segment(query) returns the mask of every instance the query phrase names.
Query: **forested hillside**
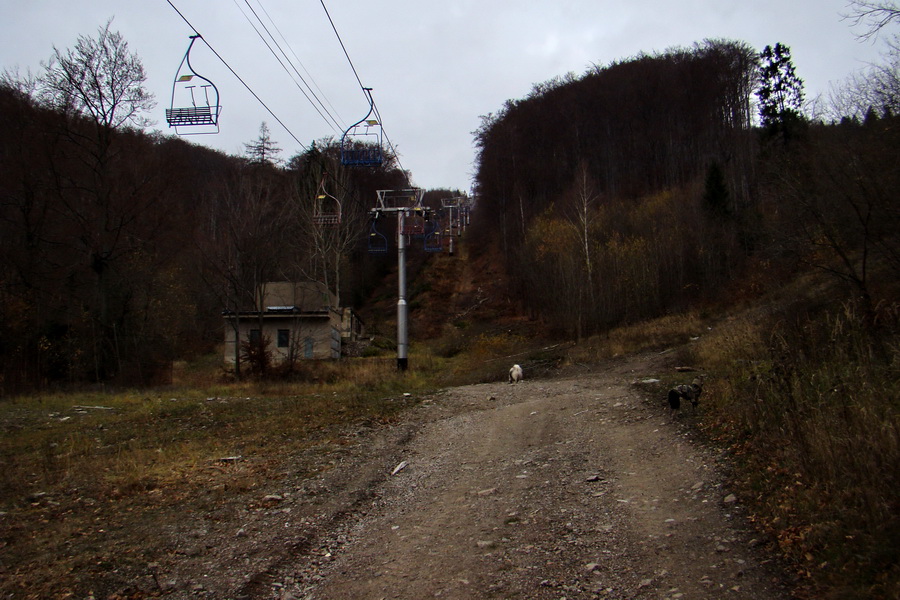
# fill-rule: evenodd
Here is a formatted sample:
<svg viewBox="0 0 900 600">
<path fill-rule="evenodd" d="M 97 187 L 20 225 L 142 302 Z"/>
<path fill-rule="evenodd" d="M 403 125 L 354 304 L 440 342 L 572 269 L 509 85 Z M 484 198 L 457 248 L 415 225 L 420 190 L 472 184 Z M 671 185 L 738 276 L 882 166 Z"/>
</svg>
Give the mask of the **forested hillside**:
<svg viewBox="0 0 900 600">
<path fill-rule="evenodd" d="M 791 560 L 810 597 L 896 598 L 900 593 L 900 495 L 900 342 L 900 50 L 894 45 L 886 64 L 861 74 L 811 110 L 786 45 L 754 49 L 743 42 L 716 40 L 655 54 L 645 54 L 537 85 L 525 99 L 510 100 L 476 130 L 476 203 L 457 263 L 440 260 L 429 273 L 423 252 L 410 263 L 410 278 L 425 274 L 411 289 L 412 324 L 436 340 L 428 360 L 435 366 L 461 357 L 459 371 L 474 377 L 465 360 L 496 371 L 494 361 L 529 354 L 522 340 L 593 341 L 566 353 L 555 343 L 551 369 L 567 360 L 610 358 L 596 350 L 617 333 L 679 318 L 689 324 L 662 342 L 645 333 L 643 349 L 695 339 L 677 352 L 707 373 L 702 408 L 693 424 L 734 458 L 737 492 L 778 555 Z M 222 338 L 222 312 L 253 308 L 266 281 L 314 281 L 325 285 L 347 306 L 394 304 L 393 292 L 373 294 L 394 265 L 388 252 L 372 258 L 366 245 L 376 191 L 409 188 L 411 178 L 391 155 L 379 166 L 344 167 L 334 140 L 323 140 L 285 161 L 264 123 L 242 156 L 227 156 L 173 137 L 143 134 L 149 103 L 140 62 L 106 25 L 97 41 L 82 39 L 78 54 L 57 54 L 35 79 L 0 78 L 0 396 L 84 383 L 149 384 L 165 381 L 173 361 L 213 351 Z M 431 189 L 424 199 L 430 207 L 461 192 Z M 325 200 L 340 208 L 340 218 L 322 212 Z M 888 21 L 900 15 L 891 3 Z"/>
<path fill-rule="evenodd" d="M 652 55 L 643 55 L 536 85 L 527 98 L 509 101 L 474 132 L 477 149 L 477 208 L 467 243 L 475 254 L 496 248 L 509 272 L 503 284 L 527 312 L 563 335 L 584 336 L 753 288 L 752 268 L 769 267 L 768 278 L 812 265 L 836 275 L 871 313 L 890 293 L 898 266 L 896 208 L 897 95 L 888 81 L 865 93 L 879 102 L 829 120 L 810 120 L 801 114 L 802 82 L 793 73 L 788 49 L 778 44 L 767 56 L 741 42 L 718 40 Z M 91 65 L 92 56 L 49 64 L 47 72 L 32 81 L 5 77 L 0 92 L 2 286 L 2 390 L 7 392 L 60 382 L 103 381 L 152 382 L 174 359 L 210 349 L 221 337 L 221 311 L 251 307 L 263 282 L 277 280 L 320 280 L 346 304 L 359 307 L 392 263 L 371 259 L 366 251 L 367 217 L 377 189 L 408 188 L 409 178 L 390 157 L 378 168 L 341 167 L 334 142 L 326 139 L 284 162 L 264 123 L 243 156 L 227 156 L 173 137 L 151 137 L 139 131 L 147 103 L 139 60 L 123 50 L 119 63 L 102 67 L 117 72 L 120 89 L 73 88 L 63 69 Z M 337 196 L 343 211 L 341 228 L 316 227 L 317 198 L 322 194 Z M 124 46 L 124 40 L 103 29 L 98 43 Z M 431 203 L 460 192 L 434 190 L 425 199 Z"/>
<path fill-rule="evenodd" d="M 390 158 L 377 168 L 342 169 L 335 142 L 325 139 L 284 164 L 265 125 L 243 156 L 227 156 L 171 136 L 153 138 L 134 129 L 132 121 L 110 122 L 107 113 L 76 106 L 67 95 L 71 90 L 44 88 L 42 94 L 17 81 L 0 86 L 0 292 L 0 393 L 6 394 L 60 383 L 111 382 L 128 385 L 165 380 L 173 360 L 212 350 L 222 340 L 222 310 L 253 308 L 261 285 L 269 281 L 323 281 L 347 305 L 357 304 L 380 279 L 387 261 L 371 261 L 366 251 L 367 211 L 374 203 L 375 190 L 408 187 L 408 177 Z M 316 226 L 316 200 L 324 191 L 342 203 L 341 227 Z M 118 98 L 118 114 L 139 114 L 138 107 L 109 92 L 108 98 Z M 130 84 L 140 87 L 139 77 Z"/>
<path fill-rule="evenodd" d="M 694 47 L 641 56 L 535 86 L 528 98 L 509 102 L 496 114 L 486 115 L 475 137 L 479 152 L 477 177 L 478 217 L 474 234 L 480 244 L 498 243 L 510 271 L 510 284 L 527 308 L 563 332 L 578 336 L 604 331 L 613 325 L 656 316 L 735 290 L 750 265 L 769 265 L 769 276 L 812 264 L 838 276 L 870 307 L 891 296 L 872 275 L 874 265 L 896 280 L 897 268 L 897 158 L 897 95 L 882 94 L 880 105 L 870 105 L 864 122 L 847 113 L 841 122 L 809 120 L 801 114 L 802 82 L 793 72 L 788 49 L 780 44 L 766 57 L 741 42 L 709 41 Z"/>
</svg>

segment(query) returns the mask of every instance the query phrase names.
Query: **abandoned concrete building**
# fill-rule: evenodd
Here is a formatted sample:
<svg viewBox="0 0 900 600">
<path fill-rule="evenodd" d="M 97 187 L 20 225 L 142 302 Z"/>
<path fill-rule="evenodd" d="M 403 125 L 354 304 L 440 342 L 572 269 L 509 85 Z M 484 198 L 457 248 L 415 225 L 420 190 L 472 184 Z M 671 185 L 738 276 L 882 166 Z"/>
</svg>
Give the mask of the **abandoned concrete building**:
<svg viewBox="0 0 900 600">
<path fill-rule="evenodd" d="M 231 364 L 235 363 L 235 354 L 239 349 L 239 342 L 263 340 L 276 363 L 304 359 L 337 359 L 341 357 L 344 345 L 358 341 L 364 333 L 364 325 L 352 309 L 339 307 L 337 298 L 324 284 L 309 282 L 300 283 L 288 282 L 272 282 L 265 284 L 254 310 L 224 311 L 225 337 L 224 360 Z"/>
</svg>

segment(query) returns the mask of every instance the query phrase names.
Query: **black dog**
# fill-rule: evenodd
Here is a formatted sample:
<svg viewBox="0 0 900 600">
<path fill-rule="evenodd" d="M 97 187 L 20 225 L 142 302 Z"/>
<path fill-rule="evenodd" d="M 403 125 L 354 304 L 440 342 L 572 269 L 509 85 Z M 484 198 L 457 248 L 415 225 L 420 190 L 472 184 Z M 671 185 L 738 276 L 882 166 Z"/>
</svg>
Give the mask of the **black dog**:
<svg viewBox="0 0 900 600">
<path fill-rule="evenodd" d="M 668 401 L 672 418 L 674 418 L 676 412 L 680 410 L 682 399 L 690 401 L 693 410 L 696 410 L 702 391 L 703 380 L 699 377 L 694 379 L 692 383 L 688 385 L 678 385 L 669 390 L 668 395 Z"/>
</svg>

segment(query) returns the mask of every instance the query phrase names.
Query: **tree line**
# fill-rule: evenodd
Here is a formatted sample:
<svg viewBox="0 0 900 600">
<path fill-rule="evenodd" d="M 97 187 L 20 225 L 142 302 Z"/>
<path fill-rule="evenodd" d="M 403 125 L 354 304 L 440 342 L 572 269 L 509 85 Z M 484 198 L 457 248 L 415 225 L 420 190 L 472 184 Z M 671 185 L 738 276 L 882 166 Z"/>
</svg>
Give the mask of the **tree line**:
<svg viewBox="0 0 900 600">
<path fill-rule="evenodd" d="M 507 102 L 498 113 L 486 115 L 474 135 L 478 152 L 476 180 L 478 216 L 471 233 L 485 244 L 495 243 L 508 265 L 510 291 L 526 308 L 562 332 L 578 337 L 683 308 L 698 300 L 724 296 L 750 264 L 815 265 L 841 277 L 872 307 L 872 264 L 896 273 L 897 215 L 887 192 L 896 185 L 898 88 L 881 84 L 864 120 L 850 116 L 814 119 L 805 114 L 803 82 L 794 69 L 788 45 L 777 44 L 758 51 L 739 41 L 710 40 L 690 47 L 639 56 L 540 84 L 524 99 Z M 877 73 L 884 82 L 897 60 Z"/>
<path fill-rule="evenodd" d="M 285 162 L 265 123 L 242 156 L 231 156 L 195 145 L 176 137 L 143 133 L 145 111 L 154 105 L 144 86 L 145 75 L 139 58 L 128 50 L 127 42 L 107 24 L 93 37 L 81 36 L 73 50 L 56 50 L 37 77 L 19 77 L 8 72 L 0 80 L 0 303 L 0 394 L 64 383 L 101 382 L 136 384 L 165 380 L 173 359 L 208 351 L 222 339 L 222 311 L 253 308 L 266 281 L 323 281 L 347 305 L 358 305 L 381 276 L 385 261 L 370 261 L 365 246 L 369 214 L 377 189 L 409 188 L 409 176 L 390 155 L 379 167 L 349 168 L 341 166 L 338 145 L 333 139 L 320 140 Z M 340 206 L 340 223 L 323 226 L 320 212 Z M 321 207 L 322 195 L 333 198 L 335 206 Z"/>
</svg>

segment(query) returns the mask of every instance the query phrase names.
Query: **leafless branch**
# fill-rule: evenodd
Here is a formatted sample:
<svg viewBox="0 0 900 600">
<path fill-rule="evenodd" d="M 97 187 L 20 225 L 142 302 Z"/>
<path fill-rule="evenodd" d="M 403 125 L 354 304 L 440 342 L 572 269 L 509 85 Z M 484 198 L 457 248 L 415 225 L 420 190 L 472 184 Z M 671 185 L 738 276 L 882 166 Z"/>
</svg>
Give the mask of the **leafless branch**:
<svg viewBox="0 0 900 600">
<path fill-rule="evenodd" d="M 857 35 L 858 38 L 865 41 L 878 36 L 881 30 L 893 21 L 900 21 L 900 7 L 893 0 L 851 0 L 849 4 L 850 13 L 843 16 L 855 26 L 863 26 L 867 29 L 862 33 Z"/>
</svg>

